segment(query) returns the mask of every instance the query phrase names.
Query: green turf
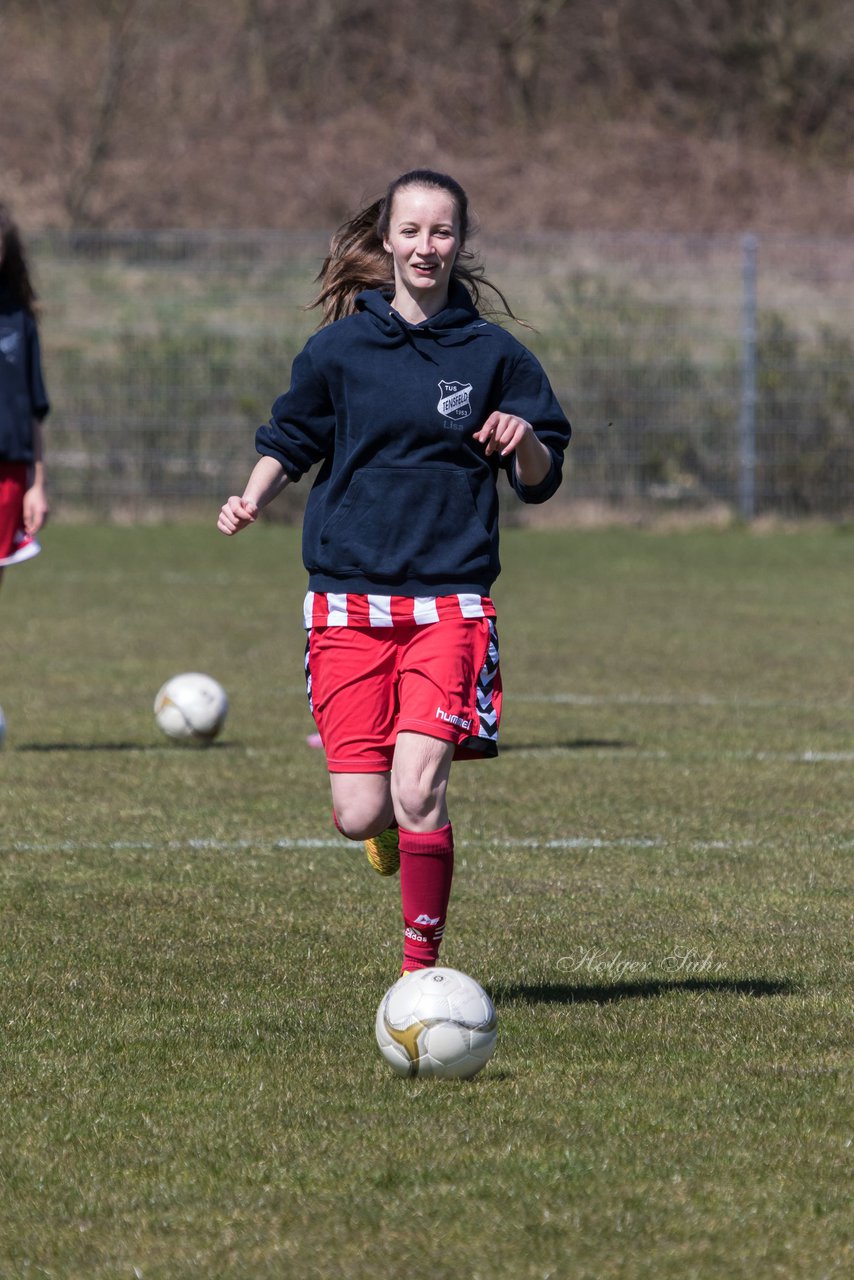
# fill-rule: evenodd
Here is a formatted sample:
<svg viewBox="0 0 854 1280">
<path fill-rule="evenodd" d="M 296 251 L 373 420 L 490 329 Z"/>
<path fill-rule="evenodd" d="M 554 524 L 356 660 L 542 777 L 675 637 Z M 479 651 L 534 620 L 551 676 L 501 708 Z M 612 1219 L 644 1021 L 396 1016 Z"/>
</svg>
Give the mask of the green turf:
<svg viewBox="0 0 854 1280">
<path fill-rule="evenodd" d="M 854 851 L 854 536 L 838 532 L 506 532 L 503 574 L 497 587 L 506 699 L 500 760 L 460 767 L 451 782 L 458 868 L 443 959 L 482 980 L 499 1007 L 499 1050 L 472 1083 L 399 1081 L 379 1058 L 373 1039 L 373 1010 L 399 965 L 397 882 L 381 881 L 332 828 L 322 755 L 306 747 L 298 531 L 264 525 L 228 542 L 211 528 L 50 528 L 39 560 L 7 572 L 0 597 L 4 634 L 0 692 L 9 732 L 0 761 L 1 1277 L 347 1278 L 421 1274 L 442 1280 L 839 1278 L 851 1274 L 852 1051 L 851 870 Z M 186 669 L 206 670 L 227 686 L 232 706 L 223 738 L 207 751 L 171 746 L 155 729 L 150 703 L 165 678 Z"/>
</svg>

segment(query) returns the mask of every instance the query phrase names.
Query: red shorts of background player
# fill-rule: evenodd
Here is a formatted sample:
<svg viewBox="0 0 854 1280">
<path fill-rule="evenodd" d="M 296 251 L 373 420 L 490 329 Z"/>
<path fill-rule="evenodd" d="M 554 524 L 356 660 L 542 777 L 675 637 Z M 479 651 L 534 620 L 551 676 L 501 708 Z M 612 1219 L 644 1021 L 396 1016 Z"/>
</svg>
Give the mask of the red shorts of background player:
<svg viewBox="0 0 854 1280">
<path fill-rule="evenodd" d="M 16 535 L 23 529 L 23 510 L 24 496 L 27 487 L 28 467 L 26 463 L 8 463 L 0 462 L 0 561 L 11 554 Z"/>
<path fill-rule="evenodd" d="M 502 695 L 496 626 L 493 618 L 460 618 L 419 625 L 372 627 L 315 627 L 309 632 L 306 653 L 307 688 L 310 706 L 322 739 L 330 772 L 388 772 L 391 768 L 397 732 L 409 730 L 456 744 L 455 760 L 496 755 Z"/>
</svg>

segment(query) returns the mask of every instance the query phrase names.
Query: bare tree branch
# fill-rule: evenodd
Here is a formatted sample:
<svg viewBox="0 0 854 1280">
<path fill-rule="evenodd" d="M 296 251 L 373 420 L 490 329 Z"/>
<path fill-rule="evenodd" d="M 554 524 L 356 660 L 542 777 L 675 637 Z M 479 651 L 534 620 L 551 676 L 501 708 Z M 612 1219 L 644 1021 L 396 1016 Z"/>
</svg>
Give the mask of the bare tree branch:
<svg viewBox="0 0 854 1280">
<path fill-rule="evenodd" d="M 115 122 L 120 110 L 128 61 L 135 35 L 134 22 L 141 0 L 124 0 L 110 15 L 109 42 L 106 65 L 98 87 L 94 122 L 87 138 L 83 158 L 72 171 L 65 197 L 65 205 L 72 228 L 93 222 L 91 201 L 105 162 L 109 156 Z"/>
</svg>

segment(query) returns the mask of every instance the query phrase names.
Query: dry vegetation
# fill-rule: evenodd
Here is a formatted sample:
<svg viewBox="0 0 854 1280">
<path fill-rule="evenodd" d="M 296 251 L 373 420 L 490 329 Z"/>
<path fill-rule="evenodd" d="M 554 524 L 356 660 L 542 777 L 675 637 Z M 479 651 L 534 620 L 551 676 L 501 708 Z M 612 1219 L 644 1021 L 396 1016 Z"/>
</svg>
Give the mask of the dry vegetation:
<svg viewBox="0 0 854 1280">
<path fill-rule="evenodd" d="M 783 230 L 847 236 L 854 228 L 854 194 L 850 175 L 854 46 L 839 34 L 854 29 L 852 0 L 524 0 L 255 0 L 6 0 L 0 10 L 2 191 L 30 227 L 302 227 L 333 224 L 402 169 L 421 164 L 450 169 L 468 184 L 494 230 L 530 227 Z"/>
</svg>

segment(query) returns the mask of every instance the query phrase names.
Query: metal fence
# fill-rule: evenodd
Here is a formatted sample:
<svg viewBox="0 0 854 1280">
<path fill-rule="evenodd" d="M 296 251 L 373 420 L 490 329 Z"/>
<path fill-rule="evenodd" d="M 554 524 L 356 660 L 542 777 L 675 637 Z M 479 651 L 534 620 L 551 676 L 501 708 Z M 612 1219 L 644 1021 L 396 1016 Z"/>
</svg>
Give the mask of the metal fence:
<svg viewBox="0 0 854 1280">
<path fill-rule="evenodd" d="M 554 503 L 633 511 L 731 509 L 748 519 L 768 513 L 851 517 L 854 506 L 854 242 L 746 236 L 663 236 L 579 233 L 484 241 L 480 247 L 488 272 L 533 330 L 510 326 L 541 358 L 575 426 L 567 482 Z M 54 409 L 49 423 L 48 454 L 55 511 L 113 519 L 176 518 L 210 510 L 242 483 L 254 460 L 253 433 L 288 380 L 291 361 L 319 319 L 305 308 L 327 240 L 321 234 L 165 232 L 43 235 L 30 243 L 43 308 L 42 327 L 46 374 Z M 275 504 L 283 518 L 297 518 L 308 487 L 304 481 Z"/>
</svg>

